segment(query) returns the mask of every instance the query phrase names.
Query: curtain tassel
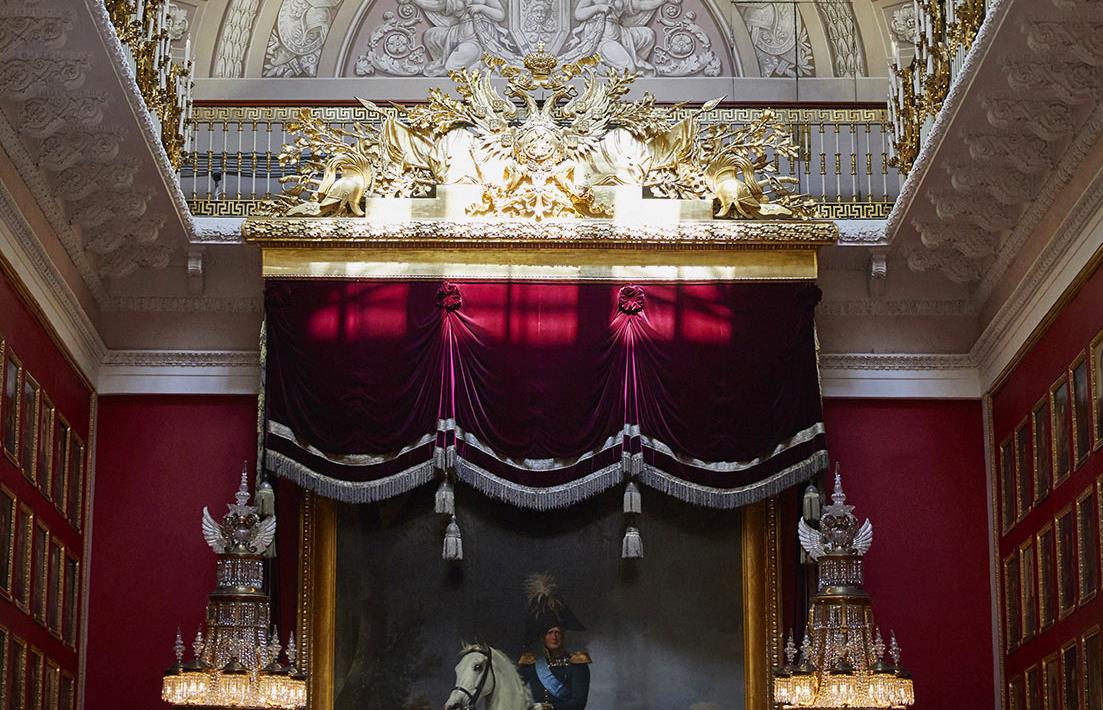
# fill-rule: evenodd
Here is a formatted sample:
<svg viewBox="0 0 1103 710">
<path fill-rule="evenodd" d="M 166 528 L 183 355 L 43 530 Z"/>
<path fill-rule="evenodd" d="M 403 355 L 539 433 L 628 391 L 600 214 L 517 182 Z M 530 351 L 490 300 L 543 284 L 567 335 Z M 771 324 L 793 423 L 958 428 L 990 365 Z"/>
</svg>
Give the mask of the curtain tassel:
<svg viewBox="0 0 1103 710">
<path fill-rule="evenodd" d="M 626 514 L 640 514 L 642 509 L 641 506 L 641 496 L 639 487 L 634 481 L 630 481 L 626 486 L 623 499 L 623 512 Z"/>
<path fill-rule="evenodd" d="M 443 559 L 447 561 L 458 561 L 463 559 L 463 549 L 461 532 L 454 514 L 452 516 L 446 530 L 443 545 Z"/>
<path fill-rule="evenodd" d="M 629 526 L 626 531 L 622 545 L 622 559 L 639 559 L 644 557 L 642 543 L 642 539 L 638 528 L 633 526 Z"/>
<path fill-rule="evenodd" d="M 442 481 L 435 495 L 435 504 L 434 509 L 436 514 L 455 515 L 454 489 L 447 475 Z"/>
</svg>

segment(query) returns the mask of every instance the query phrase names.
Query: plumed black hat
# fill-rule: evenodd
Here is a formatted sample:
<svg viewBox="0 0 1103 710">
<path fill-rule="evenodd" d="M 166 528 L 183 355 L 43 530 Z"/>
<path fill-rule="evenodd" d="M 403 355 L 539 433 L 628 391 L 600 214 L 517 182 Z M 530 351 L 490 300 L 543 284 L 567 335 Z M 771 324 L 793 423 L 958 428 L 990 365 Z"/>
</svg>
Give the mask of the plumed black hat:
<svg viewBox="0 0 1103 710">
<path fill-rule="evenodd" d="M 579 620 L 559 595 L 557 583 L 549 574 L 531 575 L 526 581 L 525 588 L 528 599 L 528 606 L 525 630 L 526 640 L 530 641 L 543 636 L 549 628 L 558 627 L 564 630 L 585 631 L 585 627 Z"/>
</svg>

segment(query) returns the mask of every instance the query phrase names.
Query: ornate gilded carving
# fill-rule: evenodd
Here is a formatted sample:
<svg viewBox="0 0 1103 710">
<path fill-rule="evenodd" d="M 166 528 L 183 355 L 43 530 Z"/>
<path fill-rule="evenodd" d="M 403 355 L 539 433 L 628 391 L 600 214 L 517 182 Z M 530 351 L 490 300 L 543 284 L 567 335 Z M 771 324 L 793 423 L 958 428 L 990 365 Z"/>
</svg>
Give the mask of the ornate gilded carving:
<svg viewBox="0 0 1103 710">
<path fill-rule="evenodd" d="M 353 122 L 350 128 L 329 125 L 311 109 L 304 109 L 290 130 L 298 136 L 279 156 L 281 165 L 298 167 L 298 173 L 282 177 L 286 192 L 265 207 L 270 216 L 364 216 L 366 203 L 375 198 L 412 198 L 444 193 L 463 202 L 466 215 L 531 219 L 612 217 L 614 204 L 626 191 L 702 205 L 716 202 L 715 217 L 809 219 L 815 214 L 813 200 L 789 191 L 796 178 L 776 174 L 776 156 L 796 157 L 798 149 L 786 129 L 766 110 L 744 126 L 704 123 L 700 118 L 718 105 L 718 98 L 679 118 L 680 107 L 659 107 L 650 93 L 635 101 L 623 100 L 637 75 L 624 69 L 598 76 L 596 54 L 564 64 L 541 48 L 516 65 L 488 54 L 482 59 L 487 69 L 461 69 L 450 72 L 459 97 L 434 88 L 423 105 L 384 109 L 361 99 L 372 120 Z M 505 81 L 504 91 L 495 83 L 499 77 Z"/>
</svg>

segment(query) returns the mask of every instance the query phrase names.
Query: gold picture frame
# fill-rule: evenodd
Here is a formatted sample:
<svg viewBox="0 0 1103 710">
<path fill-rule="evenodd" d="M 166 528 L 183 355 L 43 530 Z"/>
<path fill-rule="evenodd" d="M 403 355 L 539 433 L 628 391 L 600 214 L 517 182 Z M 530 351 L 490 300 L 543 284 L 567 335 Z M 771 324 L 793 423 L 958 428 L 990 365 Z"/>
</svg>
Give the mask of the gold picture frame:
<svg viewBox="0 0 1103 710">
<path fill-rule="evenodd" d="M 24 477 L 33 484 L 35 483 L 37 450 L 38 426 L 39 419 L 38 410 L 40 404 L 41 388 L 37 380 L 24 370 L 21 385 L 21 400 L 20 459 L 21 467 Z"/>
<path fill-rule="evenodd" d="M 1020 603 L 1021 621 L 1021 638 L 1023 642 L 1033 638 L 1038 629 L 1037 586 L 1034 545 L 1034 540 L 1032 536 L 1019 547 L 1018 553 L 1019 571 L 1019 582 L 1021 593 Z"/>
<path fill-rule="evenodd" d="M 80 576 L 80 560 L 67 548 L 65 553 L 64 562 L 62 594 L 63 598 L 62 621 L 62 639 L 66 645 L 76 650 L 79 624 Z"/>
<path fill-rule="evenodd" d="M 1038 585 L 1039 629 L 1044 630 L 1049 628 L 1056 621 L 1057 613 L 1056 564 L 1056 544 L 1054 528 L 1052 522 L 1047 522 L 1036 534 L 1037 571 Z"/>
<path fill-rule="evenodd" d="M 1064 708 L 1081 708 L 1080 697 L 1080 656 L 1078 639 L 1074 638 L 1060 648 L 1062 679 L 1061 683 L 1063 704 Z M 1075 695 L 1077 699 L 1075 705 L 1070 704 L 1068 699 L 1071 695 Z"/>
<path fill-rule="evenodd" d="M 26 641 L 16 636 L 12 636 L 10 640 L 11 646 L 10 664 L 12 681 L 10 690 L 9 703 L 10 710 L 28 710 L 28 685 L 27 681 L 28 655 L 28 646 Z"/>
<path fill-rule="evenodd" d="M 19 455 L 22 384 L 22 362 L 9 347 L 5 347 L 2 361 L 4 370 L 3 389 L 2 422 L 0 420 L 0 448 L 11 463 L 18 469 L 20 465 Z"/>
<path fill-rule="evenodd" d="M 1018 675 L 1013 678 L 1008 684 L 1008 710 L 1025 710 L 1025 691 L 1024 676 Z"/>
<path fill-rule="evenodd" d="M 33 539 L 35 527 L 35 515 L 32 508 L 21 502 L 17 507 L 15 531 L 13 538 L 12 556 L 13 580 L 11 591 L 12 600 L 18 608 L 24 612 L 29 612 L 31 590 Z"/>
<path fill-rule="evenodd" d="M 1084 710 L 1103 710 L 1103 640 L 1101 636 L 1099 624 L 1087 629 L 1081 637 L 1082 659 L 1081 681 L 1084 697 Z"/>
<path fill-rule="evenodd" d="M 1098 591 L 1100 582 L 1099 535 L 1098 507 L 1096 499 L 1096 488 L 1093 482 L 1076 498 L 1077 560 L 1077 570 L 1080 602 L 1081 606 L 1094 598 Z"/>
<path fill-rule="evenodd" d="M 46 658 L 45 665 L 45 670 L 43 680 L 43 698 L 44 708 L 51 710 L 56 710 L 58 707 L 60 684 L 60 666 L 50 658 Z"/>
<path fill-rule="evenodd" d="M 1005 534 L 1011 530 L 1018 521 L 1017 485 L 1015 479 L 1012 435 L 1009 434 L 999 446 L 997 452 L 1000 483 L 1000 491 L 1002 532 Z"/>
<path fill-rule="evenodd" d="M 1025 681 L 1025 706 L 1026 710 L 1041 710 L 1042 706 L 1041 696 L 1040 665 L 1034 665 L 1027 669 L 1024 675 Z"/>
<path fill-rule="evenodd" d="M 1092 449 L 1091 413 L 1092 405 L 1090 384 L 1089 363 L 1086 352 L 1081 352 L 1069 367 L 1068 376 L 1070 385 L 1071 421 L 1073 460 L 1073 468 L 1077 469 L 1086 463 Z"/>
<path fill-rule="evenodd" d="M 0 626 L 0 707 L 7 709 L 9 706 L 9 641 L 10 637 L 8 629 L 4 626 Z"/>
<path fill-rule="evenodd" d="M 71 433 L 71 426 L 61 413 L 57 412 L 55 418 L 53 448 L 53 473 L 49 498 L 57 509 L 64 515 L 65 498 L 69 461 L 69 440 Z"/>
<path fill-rule="evenodd" d="M 1060 693 L 1061 685 L 1061 680 L 1058 651 L 1042 659 L 1043 705 L 1044 710 L 1059 710 L 1061 703 Z"/>
<path fill-rule="evenodd" d="M 1052 435 L 1053 468 L 1055 488 L 1068 478 L 1072 470 L 1071 411 L 1070 386 L 1067 372 L 1063 372 L 1060 378 L 1049 389 L 1051 420 L 1050 428 Z"/>
<path fill-rule="evenodd" d="M 44 656 L 41 650 L 32 645 L 29 651 L 27 669 L 27 694 L 30 701 L 29 706 L 30 710 L 43 710 L 43 696 Z"/>
<path fill-rule="evenodd" d="M 13 585 L 14 573 L 14 555 L 18 502 L 14 493 L 4 485 L 0 484 L 0 547 L 0 591 L 0 596 L 10 599 Z"/>
<path fill-rule="evenodd" d="M 63 581 L 64 545 L 62 541 L 55 536 L 51 536 L 48 556 L 46 581 L 47 589 L 47 606 L 46 625 L 51 634 L 61 640 L 61 630 Z"/>
<path fill-rule="evenodd" d="M 41 396 L 41 402 L 39 408 L 39 420 L 38 433 L 36 483 L 39 490 L 48 499 L 52 482 L 52 439 L 54 428 L 54 419 L 55 407 L 43 389 Z"/>
<path fill-rule="evenodd" d="M 61 672 L 59 690 L 59 710 L 75 710 L 76 698 L 76 685 L 74 675 L 63 669 Z"/>
<path fill-rule="evenodd" d="M 300 507 L 298 593 L 296 620 L 300 662 L 309 674 L 308 705 L 312 710 L 333 710 L 333 689 L 336 595 L 337 522 L 334 502 L 306 490 Z M 780 543 L 778 533 L 779 515 L 773 499 L 744 507 L 742 522 L 742 582 L 743 590 L 745 710 L 768 710 L 771 706 L 767 701 L 772 695 L 770 667 L 780 662 Z"/>
<path fill-rule="evenodd" d="M 1034 405 L 1031 416 L 1032 446 L 1032 455 L 1034 475 L 1034 499 L 1036 503 L 1046 497 L 1049 493 L 1053 483 L 1052 466 L 1050 405 L 1048 396 L 1044 396 Z"/>
<path fill-rule="evenodd" d="M 83 501 L 83 490 L 86 467 L 86 446 L 81 438 L 70 430 L 69 451 L 69 461 L 66 486 L 66 499 L 64 513 L 67 519 L 74 529 L 80 531 L 82 522 L 81 508 Z"/>
<path fill-rule="evenodd" d="M 1076 528 L 1073 508 L 1071 504 L 1056 514 L 1054 525 L 1057 549 L 1058 620 L 1070 615 L 1077 605 L 1078 595 L 1078 575 L 1073 564 L 1076 559 L 1075 544 Z"/>
<path fill-rule="evenodd" d="M 1093 450 L 1103 449 L 1103 329 L 1092 340 L 1090 346 L 1092 389 L 1093 395 Z"/>
<path fill-rule="evenodd" d="M 36 521 L 32 546 L 32 572 L 31 605 L 32 617 L 45 627 L 46 617 L 48 567 L 47 564 L 50 535 L 47 527 L 40 521 Z"/>
<path fill-rule="evenodd" d="M 1014 459 L 1017 511 L 1017 520 L 1022 520 L 1030 510 L 1035 496 L 1031 490 L 1034 473 L 1026 470 L 1028 466 L 1027 448 L 1029 444 L 1030 434 L 1030 427 L 1029 417 L 1024 417 L 1016 427 L 1013 433 L 1013 455 Z"/>
<path fill-rule="evenodd" d="M 1022 598 L 1021 589 L 1020 571 L 1017 558 L 1018 554 L 1017 550 L 1003 560 L 1004 614 L 1005 647 L 1008 654 L 1018 647 L 1022 639 L 1022 633 L 1021 622 L 1022 618 L 1021 603 Z"/>
</svg>

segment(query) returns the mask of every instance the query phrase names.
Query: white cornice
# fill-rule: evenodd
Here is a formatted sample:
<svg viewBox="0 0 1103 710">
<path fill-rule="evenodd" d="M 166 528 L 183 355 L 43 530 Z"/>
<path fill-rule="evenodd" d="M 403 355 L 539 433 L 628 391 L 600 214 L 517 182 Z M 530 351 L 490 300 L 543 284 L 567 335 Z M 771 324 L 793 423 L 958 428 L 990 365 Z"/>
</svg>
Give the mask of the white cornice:
<svg viewBox="0 0 1103 710">
<path fill-rule="evenodd" d="M 255 351 L 175 351 L 153 350 L 115 350 L 108 353 L 101 367 L 96 389 L 100 395 L 127 394 L 229 394 L 256 395 L 259 387 L 259 354 Z"/>
<path fill-rule="evenodd" d="M 852 398 L 964 399 L 976 399 L 982 395 L 977 371 L 970 356 L 954 354 L 886 354 L 835 353 L 820 355 L 821 392 L 824 397 Z"/>
<path fill-rule="evenodd" d="M 1019 283 L 987 325 L 972 349 L 971 357 L 978 365 L 985 391 L 991 386 L 1074 282 L 1082 270 L 1103 247 L 1103 170 L 1099 170 L 1094 179 Z"/>
</svg>

